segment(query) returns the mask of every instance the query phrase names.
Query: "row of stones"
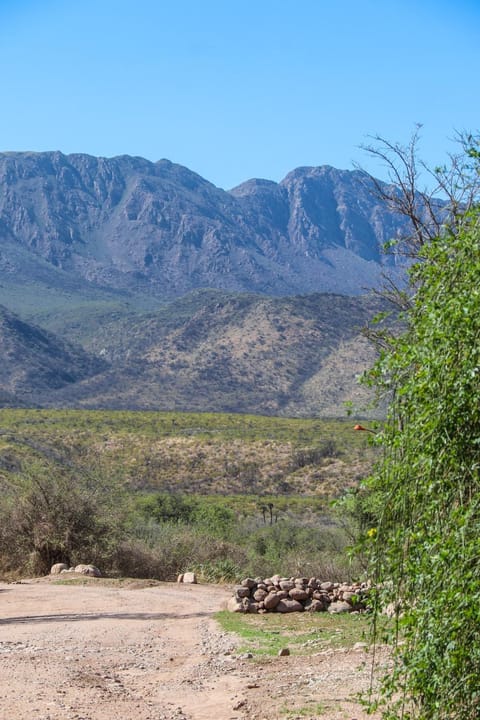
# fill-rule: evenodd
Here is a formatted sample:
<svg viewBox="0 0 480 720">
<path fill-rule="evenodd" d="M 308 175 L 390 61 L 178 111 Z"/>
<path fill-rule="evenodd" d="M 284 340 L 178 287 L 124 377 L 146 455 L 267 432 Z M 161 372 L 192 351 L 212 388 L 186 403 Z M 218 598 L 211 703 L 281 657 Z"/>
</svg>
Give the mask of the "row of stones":
<svg viewBox="0 0 480 720">
<path fill-rule="evenodd" d="M 346 584 L 321 581 L 317 578 L 287 578 L 276 575 L 269 578 L 246 578 L 235 589 L 235 593 L 228 603 L 228 609 L 233 612 L 256 613 L 277 612 L 284 613 L 300 611 L 340 613 L 365 610 L 369 586 L 365 583 Z"/>
<path fill-rule="evenodd" d="M 76 573 L 93 577 L 101 577 L 102 575 L 100 570 L 96 566 L 89 564 L 81 564 L 71 567 L 64 563 L 56 563 L 51 567 L 50 574 Z"/>
</svg>

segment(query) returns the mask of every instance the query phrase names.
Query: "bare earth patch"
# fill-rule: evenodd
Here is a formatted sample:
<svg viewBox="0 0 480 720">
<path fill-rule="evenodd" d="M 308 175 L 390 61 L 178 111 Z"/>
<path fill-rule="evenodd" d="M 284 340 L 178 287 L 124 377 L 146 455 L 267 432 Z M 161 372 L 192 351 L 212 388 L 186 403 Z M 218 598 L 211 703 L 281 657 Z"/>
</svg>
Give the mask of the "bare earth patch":
<svg viewBox="0 0 480 720">
<path fill-rule="evenodd" d="M 18 720 L 218 720 L 266 720 L 304 718 L 327 718 L 331 720 L 365 720 L 369 718 L 356 699 L 357 693 L 368 688 L 370 679 L 370 656 L 363 650 L 331 650 L 309 657 L 243 658 L 236 650 L 236 637 L 221 631 L 213 617 L 231 595 L 228 588 L 216 586 L 137 583 L 118 585 L 94 581 L 83 584 L 59 585 L 45 579 L 0 584 L 0 703 L 2 717 Z"/>
</svg>

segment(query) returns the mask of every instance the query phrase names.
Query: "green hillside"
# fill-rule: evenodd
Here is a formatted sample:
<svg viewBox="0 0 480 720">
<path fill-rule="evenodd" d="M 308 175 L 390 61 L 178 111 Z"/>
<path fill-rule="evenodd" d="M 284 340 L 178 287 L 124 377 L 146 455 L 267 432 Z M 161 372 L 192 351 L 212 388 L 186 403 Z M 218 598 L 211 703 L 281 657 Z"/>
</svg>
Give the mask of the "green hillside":
<svg viewBox="0 0 480 720">
<path fill-rule="evenodd" d="M 353 432 L 351 421 L 291 419 L 233 414 L 131 412 L 60 410 L 19 410 L 3 409 L 0 415 L 0 470 L 5 478 L 25 464 L 48 461 L 53 467 L 69 466 L 70 470 L 119 478 L 133 489 L 170 491 L 179 493 L 276 495 L 293 494 L 330 498 L 355 483 L 368 472 L 373 453 L 364 435 Z"/>
</svg>

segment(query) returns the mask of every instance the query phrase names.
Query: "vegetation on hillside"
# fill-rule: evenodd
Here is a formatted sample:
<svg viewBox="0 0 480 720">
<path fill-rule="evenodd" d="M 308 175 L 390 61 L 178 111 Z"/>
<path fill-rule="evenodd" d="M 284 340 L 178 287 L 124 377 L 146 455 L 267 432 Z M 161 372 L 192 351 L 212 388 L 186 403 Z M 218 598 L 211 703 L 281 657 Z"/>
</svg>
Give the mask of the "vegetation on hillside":
<svg viewBox="0 0 480 720">
<path fill-rule="evenodd" d="M 362 336 L 361 329 L 384 306 L 377 298 L 367 295 L 356 298 L 332 295 L 271 298 L 258 295 L 199 290 L 153 311 L 123 310 L 98 306 L 67 308 L 39 315 L 34 320 L 66 339 L 82 344 L 84 350 L 109 366 L 80 382 L 70 383 L 60 390 L 36 393 L 32 382 L 32 398 L 43 407 L 69 407 L 257 413 L 296 417 L 345 417 L 345 402 L 350 401 L 368 413 L 369 391 L 358 382 L 362 374 L 374 361 L 375 353 Z M 27 364 L 28 356 L 23 349 L 23 364 Z"/>
</svg>

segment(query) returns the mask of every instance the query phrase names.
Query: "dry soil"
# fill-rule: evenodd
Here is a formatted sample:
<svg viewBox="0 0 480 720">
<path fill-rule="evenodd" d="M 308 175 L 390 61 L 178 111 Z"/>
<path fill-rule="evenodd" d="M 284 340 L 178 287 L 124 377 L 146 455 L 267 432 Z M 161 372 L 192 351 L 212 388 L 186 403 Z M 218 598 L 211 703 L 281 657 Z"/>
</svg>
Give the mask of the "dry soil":
<svg viewBox="0 0 480 720">
<path fill-rule="evenodd" d="M 7 720 L 291 720 L 297 718 L 327 718 L 331 720 L 366 720 L 367 716 L 356 698 L 358 692 L 367 688 L 370 680 L 370 658 L 365 649 L 327 651 L 310 657 L 290 656 L 264 659 L 246 658 L 237 650 L 235 636 L 223 632 L 213 617 L 231 595 L 229 588 L 217 586 L 135 583 L 115 587 L 94 581 L 84 585 L 56 584 L 49 577 L 12 583 L 0 583 L 0 719 Z"/>
</svg>

